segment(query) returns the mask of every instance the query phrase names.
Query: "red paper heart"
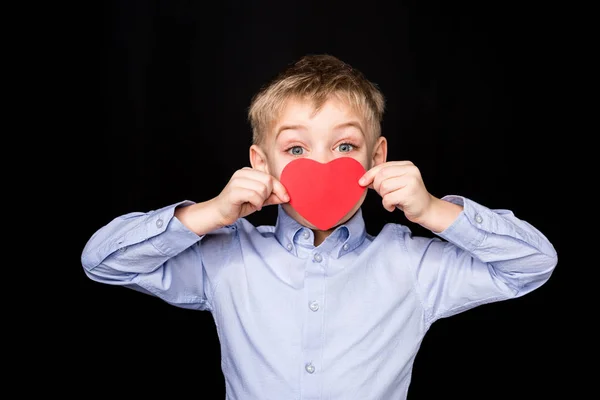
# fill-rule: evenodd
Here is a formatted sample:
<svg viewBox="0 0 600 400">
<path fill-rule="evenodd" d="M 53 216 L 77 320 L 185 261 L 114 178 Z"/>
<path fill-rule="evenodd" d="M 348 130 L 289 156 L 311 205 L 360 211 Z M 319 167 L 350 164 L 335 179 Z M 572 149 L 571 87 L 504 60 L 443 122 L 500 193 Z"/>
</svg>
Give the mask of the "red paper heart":
<svg viewBox="0 0 600 400">
<path fill-rule="evenodd" d="M 347 157 L 341 157 L 325 164 L 306 158 L 301 158 L 288 163 L 281 174 L 280 180 L 287 190 L 290 197 L 290 205 L 305 219 L 320 230 L 327 230 L 334 226 L 354 207 L 366 189 L 358 184 L 359 178 L 366 172 L 363 166 L 353 158 Z"/>
</svg>

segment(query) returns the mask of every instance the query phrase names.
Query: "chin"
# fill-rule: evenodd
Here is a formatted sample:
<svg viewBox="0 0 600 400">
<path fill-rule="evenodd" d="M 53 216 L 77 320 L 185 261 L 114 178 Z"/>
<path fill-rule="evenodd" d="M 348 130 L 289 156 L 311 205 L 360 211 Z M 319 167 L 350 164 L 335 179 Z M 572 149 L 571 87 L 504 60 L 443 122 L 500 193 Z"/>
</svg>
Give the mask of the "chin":
<svg viewBox="0 0 600 400">
<path fill-rule="evenodd" d="M 288 214 L 296 221 L 303 226 L 312 230 L 317 231 L 330 232 L 336 229 L 338 226 L 343 224 L 353 217 L 358 210 L 362 204 L 362 200 L 349 212 L 337 222 L 334 226 L 329 229 L 324 231 L 318 228 L 313 225 L 292 208 L 289 204 L 283 204 L 283 207 Z"/>
<path fill-rule="evenodd" d="M 317 228 L 309 222 L 296 211 L 291 205 L 287 204 L 283 204 L 282 206 L 289 216 L 291 217 L 297 222 L 303 226 L 308 228 L 312 230 L 320 230 Z"/>
</svg>

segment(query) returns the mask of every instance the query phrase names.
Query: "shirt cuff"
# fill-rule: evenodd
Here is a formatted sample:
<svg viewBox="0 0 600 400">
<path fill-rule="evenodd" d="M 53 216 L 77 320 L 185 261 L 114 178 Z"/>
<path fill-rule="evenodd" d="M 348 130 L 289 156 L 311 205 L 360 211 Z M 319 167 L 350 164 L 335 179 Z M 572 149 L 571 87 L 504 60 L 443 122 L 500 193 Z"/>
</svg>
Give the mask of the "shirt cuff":
<svg viewBox="0 0 600 400">
<path fill-rule="evenodd" d="M 202 239 L 204 235 L 200 236 L 189 229 L 174 216 L 175 209 L 180 206 L 187 206 L 194 203 L 186 200 L 169 206 L 152 213 L 148 217 L 146 222 L 149 226 L 149 230 L 157 230 L 150 234 L 149 242 L 160 252 L 166 256 L 173 257 Z"/>
<path fill-rule="evenodd" d="M 448 195 L 441 199 L 463 207 L 462 211 L 454 222 L 445 230 L 436 235 L 470 252 L 477 248 L 485 238 L 488 232 L 492 232 L 494 229 L 495 218 L 497 218 L 490 209 L 462 196 L 452 195 Z"/>
</svg>

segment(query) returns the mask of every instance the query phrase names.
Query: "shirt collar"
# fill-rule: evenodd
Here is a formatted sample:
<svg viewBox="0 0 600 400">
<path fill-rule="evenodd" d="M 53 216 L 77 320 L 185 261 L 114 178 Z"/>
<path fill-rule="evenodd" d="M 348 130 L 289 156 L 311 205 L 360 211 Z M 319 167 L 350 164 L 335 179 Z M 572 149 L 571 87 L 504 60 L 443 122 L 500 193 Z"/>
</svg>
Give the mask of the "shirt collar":
<svg viewBox="0 0 600 400">
<path fill-rule="evenodd" d="M 361 208 L 345 223 L 337 227 L 321 246 L 328 247 L 334 256 L 339 257 L 352 251 L 362 244 L 366 236 L 366 230 Z M 295 248 L 298 242 L 304 241 L 313 244 L 313 232 L 296 221 L 285 211 L 281 205 L 278 205 L 278 214 L 275 229 L 275 235 L 280 244 L 289 251 L 295 253 Z"/>
</svg>

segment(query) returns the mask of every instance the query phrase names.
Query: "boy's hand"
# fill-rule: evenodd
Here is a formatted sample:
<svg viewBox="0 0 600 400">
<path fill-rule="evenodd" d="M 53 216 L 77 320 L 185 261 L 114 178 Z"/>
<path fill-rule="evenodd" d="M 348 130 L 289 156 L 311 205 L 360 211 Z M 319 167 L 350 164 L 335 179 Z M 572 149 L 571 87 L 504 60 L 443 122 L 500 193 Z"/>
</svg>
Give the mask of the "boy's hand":
<svg viewBox="0 0 600 400">
<path fill-rule="evenodd" d="M 220 216 L 222 226 L 233 224 L 238 219 L 260 210 L 265 206 L 285 203 L 289 201 L 289 197 L 285 188 L 277 179 L 266 173 L 247 167 L 245 167 L 235 172 L 226 186 L 218 196 L 214 200 L 216 206 Z"/>
<path fill-rule="evenodd" d="M 418 168 L 411 161 L 395 161 L 381 164 L 367 171 L 359 181 L 360 185 L 368 187 L 375 190 L 382 198 L 382 202 L 385 209 L 392 212 L 396 207 L 403 211 L 407 219 L 413 222 L 420 223 L 421 219 L 429 210 L 434 200 L 433 196 L 427 191 Z"/>
</svg>

